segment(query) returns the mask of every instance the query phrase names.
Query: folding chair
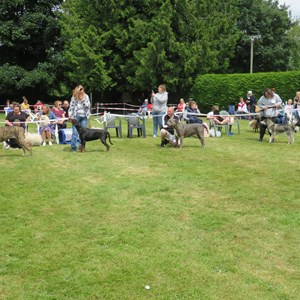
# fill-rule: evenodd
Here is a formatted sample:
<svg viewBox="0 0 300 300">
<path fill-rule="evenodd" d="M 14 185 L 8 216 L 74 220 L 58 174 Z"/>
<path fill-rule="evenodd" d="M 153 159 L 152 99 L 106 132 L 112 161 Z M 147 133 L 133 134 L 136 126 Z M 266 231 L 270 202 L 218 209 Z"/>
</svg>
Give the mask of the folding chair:
<svg viewBox="0 0 300 300">
<path fill-rule="evenodd" d="M 216 136 L 217 136 L 216 132 L 218 131 L 222 131 L 223 128 L 225 128 L 225 131 L 228 136 L 229 134 L 229 124 L 217 124 L 213 119 L 209 119 L 210 126 L 208 126 L 214 130 L 215 137 Z"/>
<path fill-rule="evenodd" d="M 223 116 L 229 117 L 230 118 L 230 122 L 227 125 L 226 129 L 227 135 L 230 135 L 230 126 L 231 128 L 235 125 L 236 125 L 238 132 L 239 135 L 240 133 L 240 126 L 238 118 L 229 114 L 230 113 L 224 110 L 222 110 L 221 112 L 220 110 L 220 115 Z"/>
<path fill-rule="evenodd" d="M 235 115 L 235 105 L 229 105 L 228 107 L 228 111 L 230 115 Z"/>
<path fill-rule="evenodd" d="M 108 129 L 115 128 L 116 132 L 116 137 L 118 137 L 122 138 L 122 122 L 121 118 L 116 116 L 112 116 L 108 113 L 104 113 L 106 114 L 100 118 L 101 119 L 97 118 L 94 120 L 99 123 L 104 125 L 104 129 Z"/>
<path fill-rule="evenodd" d="M 59 129 L 58 132 L 59 140 L 59 144 L 71 144 L 72 134 L 72 128 L 67 128 L 63 129 Z"/>
<path fill-rule="evenodd" d="M 145 139 L 146 137 L 146 136 L 145 117 L 138 117 L 138 116 L 134 114 L 130 114 L 127 119 L 126 117 L 128 128 L 127 137 L 130 138 L 132 138 L 133 129 L 137 129 L 137 133 L 138 137 L 143 136 Z"/>
</svg>

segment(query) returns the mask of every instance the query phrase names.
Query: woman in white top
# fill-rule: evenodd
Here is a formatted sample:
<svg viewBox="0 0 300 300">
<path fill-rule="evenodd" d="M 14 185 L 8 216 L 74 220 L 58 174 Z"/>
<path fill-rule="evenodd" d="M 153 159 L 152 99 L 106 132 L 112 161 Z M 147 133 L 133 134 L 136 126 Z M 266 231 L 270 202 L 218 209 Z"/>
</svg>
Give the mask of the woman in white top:
<svg viewBox="0 0 300 300">
<path fill-rule="evenodd" d="M 70 102 L 70 105 L 68 113 L 70 118 L 73 119 L 75 118 L 79 123 L 82 127 L 86 128 L 88 123 L 88 120 L 90 116 L 90 101 L 89 97 L 84 91 L 84 89 L 82 85 L 77 85 L 73 91 L 73 95 Z M 72 126 L 72 130 L 71 151 L 74 152 L 76 151 L 79 144 L 78 139 L 79 141 L 79 135 L 75 127 L 76 126 Z"/>
<path fill-rule="evenodd" d="M 152 111 L 153 123 L 153 137 L 157 137 L 158 126 L 159 126 L 161 130 L 162 126 L 162 116 L 166 113 L 167 109 L 168 94 L 166 90 L 166 86 L 162 84 L 158 86 L 158 92 L 155 94 L 152 90 L 151 98 L 151 102 L 153 105 Z"/>
</svg>

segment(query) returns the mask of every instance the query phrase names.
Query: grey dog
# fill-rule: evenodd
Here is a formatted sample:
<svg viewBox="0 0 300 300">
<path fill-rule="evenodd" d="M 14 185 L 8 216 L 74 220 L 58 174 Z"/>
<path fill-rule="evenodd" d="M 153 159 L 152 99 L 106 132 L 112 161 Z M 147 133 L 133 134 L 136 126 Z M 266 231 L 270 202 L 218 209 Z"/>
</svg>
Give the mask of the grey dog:
<svg viewBox="0 0 300 300">
<path fill-rule="evenodd" d="M 271 143 L 274 139 L 274 137 L 276 134 L 285 133 L 288 139 L 288 144 L 290 144 L 294 143 L 294 130 L 291 126 L 287 125 L 276 124 L 269 119 L 266 119 L 260 122 L 263 124 L 265 124 L 271 135 L 270 138 L 269 143 Z"/>
<path fill-rule="evenodd" d="M 205 147 L 204 134 L 204 125 L 196 123 L 190 124 L 184 124 L 180 123 L 177 119 L 169 119 L 167 123 L 168 126 L 173 128 L 175 129 L 177 134 L 176 137 L 176 144 L 178 147 L 178 137 L 180 141 L 180 148 L 182 148 L 183 144 L 183 140 L 185 137 L 189 137 L 194 135 L 198 135 L 197 136 L 200 141 L 202 146 Z"/>
<path fill-rule="evenodd" d="M 0 127 L 0 142 L 6 141 L 13 138 L 16 139 L 17 144 L 18 142 L 19 147 L 23 149 L 23 155 L 25 155 L 26 150 L 30 152 L 30 156 L 32 156 L 32 148 L 25 140 L 25 132 L 23 128 L 18 126 L 6 126 L 4 127 Z"/>
</svg>

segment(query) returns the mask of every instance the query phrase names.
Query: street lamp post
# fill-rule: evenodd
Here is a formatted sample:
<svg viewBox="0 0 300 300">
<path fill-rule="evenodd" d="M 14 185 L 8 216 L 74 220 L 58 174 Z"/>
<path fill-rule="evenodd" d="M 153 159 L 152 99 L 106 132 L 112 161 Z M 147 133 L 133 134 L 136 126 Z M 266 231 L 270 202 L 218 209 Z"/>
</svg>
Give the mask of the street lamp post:
<svg viewBox="0 0 300 300">
<path fill-rule="evenodd" d="M 262 36 L 260 35 L 253 35 L 249 36 L 251 43 L 250 59 L 250 72 L 252 75 L 253 71 L 253 47 L 254 41 L 260 38 Z"/>
</svg>

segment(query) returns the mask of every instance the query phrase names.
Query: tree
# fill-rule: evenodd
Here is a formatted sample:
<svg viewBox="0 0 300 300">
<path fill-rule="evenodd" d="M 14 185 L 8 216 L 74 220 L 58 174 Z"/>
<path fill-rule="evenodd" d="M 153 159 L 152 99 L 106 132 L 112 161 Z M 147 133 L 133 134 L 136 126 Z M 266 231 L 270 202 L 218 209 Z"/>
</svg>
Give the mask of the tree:
<svg viewBox="0 0 300 300">
<path fill-rule="evenodd" d="M 59 6 L 63 0 L 2 0 L 0 4 L 0 84 L 1 94 L 10 97 L 16 97 L 26 93 L 32 94 L 34 92 L 40 95 L 47 95 L 47 91 L 56 86 L 60 79 L 63 72 L 63 58 L 60 51 L 62 43 L 60 36 L 60 29 L 58 21 Z"/>
<path fill-rule="evenodd" d="M 291 54 L 289 62 L 289 69 L 292 70 L 300 70 L 300 51 L 299 53 L 300 45 L 300 21 L 296 21 L 292 26 L 293 27 L 289 30 L 288 35 L 290 39 L 292 44 L 291 49 Z"/>
<path fill-rule="evenodd" d="M 83 74 L 86 85 L 100 91 L 113 88 L 122 92 L 129 91 L 145 90 L 149 91 L 159 83 L 166 83 L 169 90 L 176 91 L 190 88 L 196 75 L 208 72 L 226 72 L 229 65 L 229 60 L 232 55 L 237 35 L 235 24 L 237 13 L 235 5 L 236 0 L 227 1 L 211 0 L 146 0 L 134 1 L 130 0 L 108 1 L 100 1 L 68 0 L 63 7 L 64 15 L 62 19 L 63 34 L 66 41 L 65 52 L 69 67 L 69 78 L 74 81 L 79 77 L 76 73 Z M 92 83 L 86 74 L 94 74 Z"/>
<path fill-rule="evenodd" d="M 235 53 L 234 57 L 231 61 L 231 72 L 249 72 L 250 56 L 250 40 L 249 36 L 254 35 L 260 35 L 261 37 L 253 43 L 255 48 L 254 55 L 254 66 L 253 68 L 255 72 L 284 71 L 288 69 L 288 65 L 292 43 L 288 36 L 288 31 L 291 27 L 291 20 L 288 13 L 288 9 L 285 5 L 279 6 L 278 1 L 266 0 L 239 0 L 237 7 L 240 14 L 237 25 L 240 31 L 240 38 L 235 47 Z"/>
</svg>

